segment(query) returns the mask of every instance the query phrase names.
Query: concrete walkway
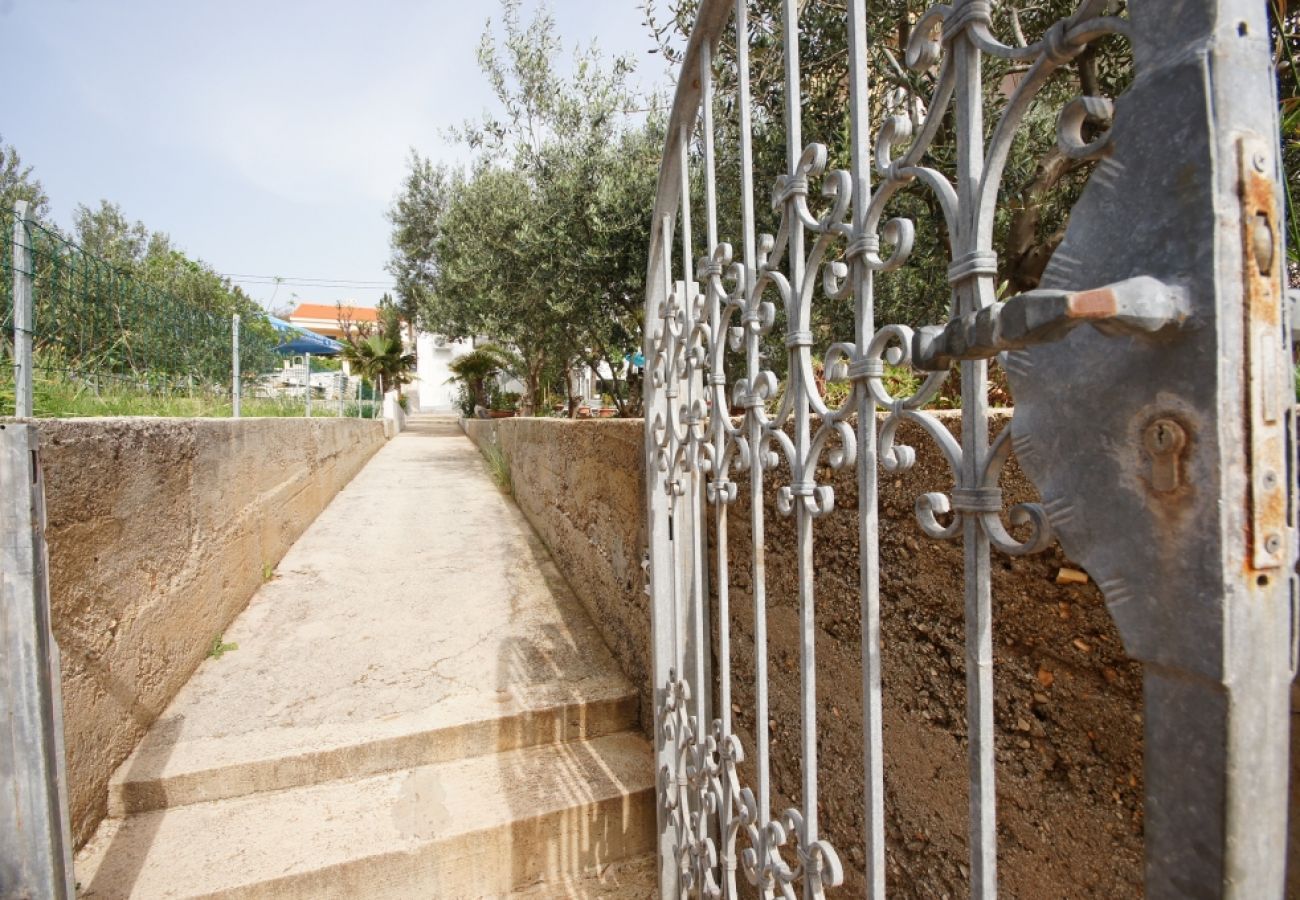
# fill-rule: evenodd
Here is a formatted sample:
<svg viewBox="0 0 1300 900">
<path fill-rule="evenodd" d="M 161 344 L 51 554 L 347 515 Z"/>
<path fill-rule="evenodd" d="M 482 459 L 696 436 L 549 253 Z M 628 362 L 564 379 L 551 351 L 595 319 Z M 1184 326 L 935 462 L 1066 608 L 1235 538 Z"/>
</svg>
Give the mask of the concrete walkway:
<svg viewBox="0 0 1300 900">
<path fill-rule="evenodd" d="M 108 819 L 76 860 L 83 897 L 498 897 L 528 888 L 527 896 L 646 897 L 652 892 L 653 762 L 637 726 L 636 694 L 517 507 L 493 485 L 477 451 L 452 420 L 416 416 L 408 430 L 385 446 L 312 524 L 223 638 L 239 647 L 205 662 L 111 781 Z"/>
</svg>

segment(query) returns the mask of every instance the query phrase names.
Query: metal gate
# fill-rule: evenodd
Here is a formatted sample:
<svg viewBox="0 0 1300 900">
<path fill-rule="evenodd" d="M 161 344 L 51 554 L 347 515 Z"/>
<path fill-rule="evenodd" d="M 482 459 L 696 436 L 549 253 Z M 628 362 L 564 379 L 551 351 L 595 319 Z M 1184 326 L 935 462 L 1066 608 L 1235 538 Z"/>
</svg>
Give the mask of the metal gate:
<svg viewBox="0 0 1300 900">
<path fill-rule="evenodd" d="M 990 553 L 1032 554 L 1055 541 L 1099 583 L 1129 654 L 1145 664 L 1146 896 L 1280 898 L 1285 864 L 1288 724 L 1296 609 L 1290 322 L 1283 300 L 1279 141 L 1264 0 L 1134 0 L 1118 13 L 1112 0 L 1088 0 L 1040 34 L 999 40 L 990 0 L 935 5 L 912 25 L 905 65 L 934 75 L 932 96 L 904 98 L 878 122 L 869 121 L 867 1 L 847 0 L 850 170 L 827 171 L 827 149 L 802 135 L 798 19 L 805 0 L 784 0 L 786 171 L 753 172 L 746 0 L 702 0 L 678 81 L 654 211 L 646 303 L 646 445 L 662 896 L 734 897 L 746 879 L 762 897 L 821 897 L 842 882 L 841 852 L 819 834 L 813 542 L 822 516 L 858 516 L 860 543 L 867 895 L 886 896 L 880 667 L 878 475 L 908 468 L 915 453 L 896 439 L 900 423 L 916 423 L 936 442 L 952 469 L 952 490 L 916 497 L 916 521 L 930 538 L 963 543 L 972 897 L 997 895 Z M 1119 98 L 1080 96 L 1059 110 L 1057 141 L 1065 155 L 1097 161 L 1038 289 L 999 300 L 993 218 L 1009 150 L 1029 106 L 1051 75 L 1107 35 L 1130 46 L 1135 78 Z M 798 560 L 801 809 L 773 810 L 769 774 L 763 485 L 776 485 L 779 513 L 794 518 Z M 897 193 L 915 182 L 934 194 L 951 239 L 949 321 L 917 329 L 875 321 L 873 281 L 908 263 L 914 225 L 889 213 Z M 727 525 L 740 471 L 749 474 L 753 590 L 729 597 Z M 841 405 L 829 405 L 813 371 L 812 307 L 830 301 L 854 304 L 854 330 L 823 347 L 826 377 L 851 386 Z M 734 108 L 739 139 L 739 196 L 718 197 L 713 117 Z M 1013 424 L 989 442 L 987 360 L 1003 363 L 1016 402 Z M 731 671 L 731 604 L 753 604 L 755 672 Z M 998 479 L 1013 449 L 1043 501 L 1004 512 Z M 986 122 L 982 59 L 1017 59 L 1023 71 Z M 754 679 L 756 746 L 743 747 L 732 729 L 732 680 Z M 961 442 L 926 409 L 954 366 L 961 377 Z M 734 27 L 736 95 L 723 105 L 712 95 L 718 40 Z M 822 469 L 857 468 L 857 510 L 836 508 Z M 772 180 L 776 234 L 755 233 L 754 177 Z M 779 380 L 761 351 L 781 305 L 788 376 Z M 926 374 L 911 396 L 891 396 L 883 378 L 886 361 Z M 956 159 L 947 167 L 927 155 L 945 120 L 956 130 Z M 741 207 L 740 234 L 718 234 L 719 203 Z M 753 756 L 757 782 L 743 785 L 736 765 Z M 704 213 L 703 241 L 692 228 L 692 206 Z"/>
</svg>

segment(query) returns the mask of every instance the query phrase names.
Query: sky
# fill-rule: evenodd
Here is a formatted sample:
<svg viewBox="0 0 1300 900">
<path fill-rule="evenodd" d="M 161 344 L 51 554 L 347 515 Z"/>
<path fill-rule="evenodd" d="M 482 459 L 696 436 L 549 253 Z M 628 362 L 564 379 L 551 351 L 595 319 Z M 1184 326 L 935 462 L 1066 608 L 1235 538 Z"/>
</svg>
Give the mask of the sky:
<svg viewBox="0 0 1300 900">
<path fill-rule="evenodd" d="M 446 131 L 495 106 L 489 87 L 477 67 L 476 49 L 488 17 L 500 18 L 497 0 L 259 0 L 0 0 L 0 33 L 5 37 L 0 76 L 7 88 L 0 110 L 0 133 L 44 184 L 56 223 L 66 227 L 77 204 L 107 199 L 225 275 L 285 278 L 280 287 L 243 280 L 240 285 L 264 305 L 347 300 L 371 306 L 390 282 L 387 210 L 401 183 L 409 147 L 445 163 L 463 165 L 471 156 Z M 550 0 L 567 59 L 573 48 L 596 40 L 605 55 L 630 54 L 638 64 L 634 84 L 644 91 L 671 81 L 642 23 L 640 0 Z M 291 284 L 293 279 L 355 283 L 330 287 Z M 525 0 L 526 19 L 537 0 Z"/>
</svg>

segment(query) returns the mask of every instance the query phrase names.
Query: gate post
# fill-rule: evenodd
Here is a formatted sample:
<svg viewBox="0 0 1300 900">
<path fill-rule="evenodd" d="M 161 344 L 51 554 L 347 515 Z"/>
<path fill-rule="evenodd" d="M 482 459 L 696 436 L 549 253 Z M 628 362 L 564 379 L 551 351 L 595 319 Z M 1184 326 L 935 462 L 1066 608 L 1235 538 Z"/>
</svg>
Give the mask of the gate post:
<svg viewBox="0 0 1300 900">
<path fill-rule="evenodd" d="M 1072 214 L 1066 235 L 1042 280 L 1043 289 L 1085 291 L 1111 303 L 1119 294 L 1100 287 L 1139 277 L 1186 300 L 1183 324 L 1163 336 L 1128 338 L 1086 327 L 1058 341 L 1009 354 L 1007 369 L 1017 407 L 1012 425 L 1018 460 L 1040 492 L 1066 554 L 1086 568 L 1103 591 L 1128 653 L 1145 664 L 1146 892 L 1147 898 L 1278 898 L 1284 892 L 1290 703 L 1297 626 L 1294 423 L 1290 331 L 1283 287 L 1281 168 L 1266 5 L 1255 0 L 1198 0 L 1173 15 L 1154 4 L 1129 4 L 1138 79 L 1116 102 L 1104 153 Z"/>
<path fill-rule="evenodd" d="M 0 896 L 30 897 L 34 900 L 58 900 L 75 897 L 67 805 L 59 653 L 51 631 L 44 529 L 44 491 L 38 452 L 39 433 L 29 424 L 0 424 L 0 720 L 6 723 L 6 732 L 0 733 Z"/>
</svg>

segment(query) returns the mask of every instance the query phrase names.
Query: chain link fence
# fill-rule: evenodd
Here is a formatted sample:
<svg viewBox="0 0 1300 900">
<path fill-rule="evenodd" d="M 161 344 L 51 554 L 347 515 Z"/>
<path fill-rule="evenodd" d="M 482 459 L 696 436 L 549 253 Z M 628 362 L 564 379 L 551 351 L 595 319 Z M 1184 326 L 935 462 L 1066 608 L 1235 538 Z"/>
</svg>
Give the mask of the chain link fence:
<svg viewBox="0 0 1300 900">
<path fill-rule="evenodd" d="M 319 374 L 308 377 L 301 367 L 285 366 L 280 334 L 254 304 L 226 290 L 217 290 L 197 266 L 190 284 L 153 283 L 144 275 L 118 267 L 83 248 L 50 227 L 5 209 L 0 212 L 0 413 L 25 410 L 36 416 L 98 415 L 375 415 L 359 380 L 345 378 L 318 386 Z M 25 386 L 14 365 L 30 355 L 30 404 L 24 408 Z M 15 328 L 23 313 L 19 302 L 30 292 L 30 315 L 24 327 Z M 240 411 L 235 412 L 233 379 L 239 379 Z M 313 407 L 309 380 L 318 394 Z"/>
</svg>

